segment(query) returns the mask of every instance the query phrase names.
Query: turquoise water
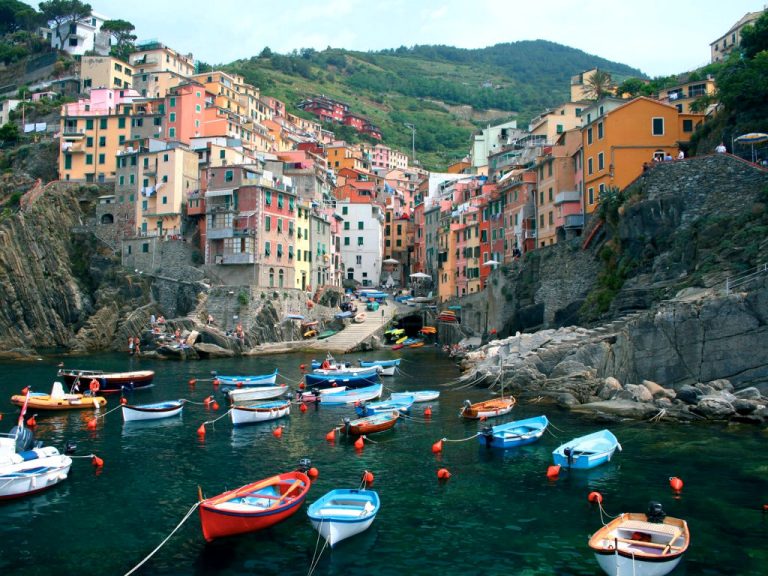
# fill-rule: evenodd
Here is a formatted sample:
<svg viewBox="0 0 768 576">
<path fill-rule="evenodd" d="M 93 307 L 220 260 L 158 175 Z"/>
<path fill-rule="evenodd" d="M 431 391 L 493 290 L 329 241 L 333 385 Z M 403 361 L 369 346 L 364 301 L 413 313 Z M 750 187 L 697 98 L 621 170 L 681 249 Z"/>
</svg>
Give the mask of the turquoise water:
<svg viewBox="0 0 768 576">
<path fill-rule="evenodd" d="M 519 404 L 506 419 L 518 419 L 545 413 L 555 427 L 537 443 L 508 452 L 488 451 L 475 440 L 446 443 L 442 455 L 433 455 L 431 445 L 440 438 L 461 439 L 476 434 L 479 424 L 460 421 L 457 415 L 464 398 L 476 401 L 489 397 L 483 389 L 450 390 L 450 382 L 459 375 L 454 365 L 434 349 L 403 350 L 402 375 L 383 380 L 390 389 L 440 388 L 443 392 L 429 421 L 421 422 L 421 406 L 412 411 L 413 420 L 399 423 L 394 430 L 375 435 L 360 453 L 343 435 L 331 445 L 324 437 L 352 409 L 326 408 L 292 411 L 281 438 L 271 435 L 274 422 L 234 429 L 226 416 L 214 425 L 202 441 L 195 433 L 202 422 L 223 415 L 199 405 L 186 405 L 182 419 L 124 425 L 119 410 L 107 415 L 94 432 L 85 429 L 91 411 L 38 415 L 37 437 L 62 449 L 66 441 L 77 441 L 77 455 L 99 454 L 106 464 L 96 471 L 87 459 L 76 459 L 69 478 L 49 491 L 22 500 L 0 503 L 0 574 L 126 574 L 166 538 L 195 503 L 199 485 L 207 497 L 295 467 L 300 458 L 309 458 L 320 473 L 309 494 L 308 503 L 336 487 L 358 487 L 363 470 L 372 471 L 383 506 L 371 529 L 322 553 L 315 575 L 375 574 L 596 575 L 601 573 L 586 543 L 601 521 L 599 509 L 586 500 L 590 490 L 603 493 L 605 512 L 644 511 L 649 499 L 660 500 L 669 515 L 686 518 L 692 531 L 692 544 L 676 575 L 764 575 L 768 564 L 768 515 L 760 511 L 768 499 L 767 431 L 748 426 L 702 426 L 632 423 L 609 426 L 625 448 L 612 462 L 592 471 L 562 475 L 555 483 L 545 477 L 553 449 L 566 440 L 604 427 L 548 406 Z M 306 504 L 299 513 L 269 530 L 205 544 L 196 512 L 137 573 L 165 575 L 192 574 L 308 574 L 318 538 L 306 517 Z M 68 366 L 111 370 L 152 369 L 157 372 L 153 389 L 136 392 L 130 401 L 143 404 L 181 397 L 200 402 L 213 391 L 210 382 L 187 383 L 192 378 L 204 379 L 215 369 L 222 373 L 267 373 L 275 367 L 293 383 L 300 378 L 299 364 L 309 362 L 310 356 L 290 355 L 186 363 L 164 362 L 110 355 L 66 360 Z M 29 363 L 1 364 L 0 389 L 3 432 L 12 427 L 16 410 L 7 399 L 28 383 L 40 392 L 49 390 L 60 357 Z M 679 497 L 672 495 L 668 477 L 678 476 L 686 483 Z M 446 466 L 453 476 L 446 482 L 437 481 L 436 470 Z M 365 358 L 390 357 L 388 350 Z M 119 403 L 111 396 L 107 411 Z"/>
</svg>

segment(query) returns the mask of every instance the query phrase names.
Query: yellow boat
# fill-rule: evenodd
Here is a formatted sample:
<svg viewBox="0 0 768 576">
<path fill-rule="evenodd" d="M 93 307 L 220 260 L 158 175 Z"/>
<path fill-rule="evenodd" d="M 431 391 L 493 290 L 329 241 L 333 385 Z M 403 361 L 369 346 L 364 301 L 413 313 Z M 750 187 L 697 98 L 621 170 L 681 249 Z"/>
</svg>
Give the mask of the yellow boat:
<svg viewBox="0 0 768 576">
<path fill-rule="evenodd" d="M 54 382 L 52 389 L 50 394 L 30 392 L 26 410 L 61 410 L 84 409 L 96 409 L 106 405 L 107 401 L 105 397 L 80 394 L 76 394 L 64 393 L 61 382 Z M 25 393 L 11 396 L 11 402 L 19 407 L 23 406 L 27 397 Z"/>
<path fill-rule="evenodd" d="M 400 344 L 405 342 L 408 338 L 408 336 L 406 335 L 396 340 L 396 344 Z"/>
<path fill-rule="evenodd" d="M 311 329 L 304 333 L 303 336 L 305 338 L 309 338 L 313 337 L 317 335 L 317 330 L 313 329 Z"/>
</svg>

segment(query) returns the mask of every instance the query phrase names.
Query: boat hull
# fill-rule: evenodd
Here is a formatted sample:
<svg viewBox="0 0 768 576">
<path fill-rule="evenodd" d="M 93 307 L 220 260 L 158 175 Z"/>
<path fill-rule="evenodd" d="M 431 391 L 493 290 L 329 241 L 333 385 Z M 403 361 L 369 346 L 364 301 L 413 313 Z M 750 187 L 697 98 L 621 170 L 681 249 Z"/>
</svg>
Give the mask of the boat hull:
<svg viewBox="0 0 768 576">
<path fill-rule="evenodd" d="M 382 384 L 376 384 L 368 387 L 349 390 L 343 392 L 326 394 L 321 394 L 319 401 L 322 406 L 344 406 L 374 399 L 380 397 L 383 389 Z"/>
<path fill-rule="evenodd" d="M 548 423 L 546 416 L 542 416 L 523 420 L 516 421 L 494 427 L 489 430 L 484 430 L 478 437 L 480 444 L 492 448 L 507 449 L 530 444 L 539 440 L 546 430 Z"/>
<path fill-rule="evenodd" d="M 237 388 L 265 386 L 275 386 L 278 373 L 276 369 L 273 373 L 262 375 L 216 375 L 214 379 L 222 386 L 222 391 L 226 391 Z"/>
<path fill-rule="evenodd" d="M 53 411 L 87 409 L 98 409 L 107 404 L 106 398 L 99 396 L 89 396 L 78 394 L 65 394 L 61 397 L 44 394 L 36 394 L 34 393 L 29 396 L 29 401 L 27 406 L 27 410 Z M 14 395 L 11 399 L 12 403 L 18 406 L 23 406 L 26 396 L 24 395 Z"/>
<path fill-rule="evenodd" d="M 400 415 L 399 411 L 395 410 L 391 412 L 378 414 L 345 422 L 345 432 L 349 435 L 353 435 L 358 436 L 376 433 L 391 429 L 396 423 Z"/>
<path fill-rule="evenodd" d="M 344 374 L 332 375 L 310 374 L 305 374 L 305 384 L 306 388 L 310 389 L 314 387 L 321 388 L 327 388 L 339 386 L 345 386 L 348 388 L 358 388 L 367 387 L 379 383 L 379 373 L 374 370 L 363 375 L 354 375 Z"/>
<path fill-rule="evenodd" d="M 303 503 L 310 486 L 309 478 L 303 472 L 288 472 L 259 482 L 253 483 L 200 502 L 199 511 L 203 536 L 209 542 L 218 538 L 257 531 L 273 526 L 296 513 Z M 274 490 L 268 496 L 266 492 L 270 489 Z"/>
<path fill-rule="evenodd" d="M 339 542 L 364 531 L 373 523 L 380 506 L 379 498 L 377 493 L 369 490 L 338 489 L 331 491 L 310 506 L 307 512 L 313 527 L 328 543 L 332 547 Z"/>
<path fill-rule="evenodd" d="M 284 395 L 290 388 L 286 385 L 278 386 L 258 386 L 235 389 L 228 390 L 228 397 L 231 404 L 240 405 L 244 403 L 262 400 L 270 400 Z"/>
<path fill-rule="evenodd" d="M 413 396 L 414 400 L 414 403 L 429 402 L 438 399 L 440 395 L 440 391 L 430 390 L 424 390 L 422 391 L 392 393 L 391 396 L 392 399 L 396 399 L 401 398 L 407 396 Z"/>
<path fill-rule="evenodd" d="M 56 448 L 48 446 L 19 453 L 15 453 L 15 440 L 11 438 L 3 438 L 3 462 L 0 466 L 0 499 L 10 499 L 19 498 L 45 490 L 59 483 L 67 478 L 73 460 L 68 456 L 60 454 Z"/>
<path fill-rule="evenodd" d="M 178 416 L 182 412 L 184 405 L 184 401 L 167 402 L 154 404 L 138 405 L 123 405 L 122 410 L 123 420 L 127 422 L 153 420 L 168 418 Z"/>
<path fill-rule="evenodd" d="M 592 434 L 574 439 L 558 447 L 553 453 L 554 464 L 567 468 L 579 470 L 591 469 L 610 461 L 616 450 L 621 448 L 615 436 L 609 430 L 603 430 Z"/>
<path fill-rule="evenodd" d="M 87 390 L 91 380 L 96 379 L 99 383 L 99 394 L 107 394 L 120 393 L 124 390 L 133 390 L 146 388 L 151 386 L 155 375 L 154 371 L 148 370 L 114 373 L 107 373 L 91 370 L 68 370 L 60 369 L 58 374 L 70 389 L 77 382 L 80 390 Z"/>
<path fill-rule="evenodd" d="M 600 567 L 606 574 L 611 576 L 627 574 L 637 576 L 664 576 L 674 570 L 680 562 L 680 557 L 661 562 L 640 561 L 616 554 L 600 553 L 594 553 Z"/>
<path fill-rule="evenodd" d="M 230 414 L 233 425 L 238 426 L 279 419 L 290 414 L 290 401 L 283 402 L 274 402 L 241 406 L 236 405 L 231 408 Z"/>
<path fill-rule="evenodd" d="M 464 406 L 460 412 L 460 416 L 466 419 L 470 419 L 474 420 L 491 418 L 501 416 L 510 412 L 513 408 L 515 404 L 515 399 L 511 397 L 507 398 L 503 398 L 493 399 L 477 403 Z"/>
</svg>

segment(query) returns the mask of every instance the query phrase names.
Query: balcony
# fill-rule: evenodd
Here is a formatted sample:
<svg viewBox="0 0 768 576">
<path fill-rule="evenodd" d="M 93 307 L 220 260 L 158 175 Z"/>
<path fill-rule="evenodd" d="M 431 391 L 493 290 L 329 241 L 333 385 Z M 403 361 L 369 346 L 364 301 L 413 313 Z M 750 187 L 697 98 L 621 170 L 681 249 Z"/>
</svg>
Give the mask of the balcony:
<svg viewBox="0 0 768 576">
<path fill-rule="evenodd" d="M 61 135 L 63 140 L 67 141 L 71 141 L 82 140 L 85 136 L 85 130 L 81 129 L 79 130 L 65 127 Z"/>
<path fill-rule="evenodd" d="M 239 253 L 235 254 L 217 255 L 214 258 L 214 263 L 224 265 L 232 265 L 255 264 L 255 259 L 254 254 L 250 253 Z"/>
<path fill-rule="evenodd" d="M 229 238 L 234 238 L 234 229 L 231 227 L 217 227 L 215 228 L 208 228 L 206 231 L 206 235 L 208 240 L 215 240 Z"/>
<path fill-rule="evenodd" d="M 571 214 L 564 217 L 563 227 L 569 229 L 579 229 L 584 227 L 584 214 Z"/>
<path fill-rule="evenodd" d="M 565 203 L 574 202 L 581 202 L 581 194 L 577 191 L 564 191 L 559 193 L 555 197 L 555 206 Z"/>
<path fill-rule="evenodd" d="M 61 151 L 65 153 L 85 153 L 85 147 L 81 138 L 79 141 L 73 143 L 72 141 L 63 141 L 61 144 Z"/>
</svg>

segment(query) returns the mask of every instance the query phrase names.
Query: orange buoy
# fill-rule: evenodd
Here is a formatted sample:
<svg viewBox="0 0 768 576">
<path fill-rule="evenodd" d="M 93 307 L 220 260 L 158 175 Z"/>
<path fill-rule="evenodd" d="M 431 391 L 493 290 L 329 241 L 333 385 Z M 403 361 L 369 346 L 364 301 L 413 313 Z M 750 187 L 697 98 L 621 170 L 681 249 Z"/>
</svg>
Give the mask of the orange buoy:
<svg viewBox="0 0 768 576">
<path fill-rule="evenodd" d="M 282 435 L 282 426 L 278 426 L 280 427 L 275 428 L 272 433 L 276 438 L 280 438 Z"/>
<path fill-rule="evenodd" d="M 243 387 L 243 383 L 244 382 L 240 381 L 236 383 L 236 387 L 238 388 L 242 388 Z"/>
<path fill-rule="evenodd" d="M 596 491 L 593 491 L 588 494 L 588 501 L 592 503 L 596 503 L 601 504 L 603 499 L 602 494 Z"/>
<path fill-rule="evenodd" d="M 36 420 L 34 415 L 27 419 L 26 423 L 28 427 L 33 428 L 36 426 Z"/>
<path fill-rule="evenodd" d="M 311 467 L 307 472 L 308 477 L 312 479 L 316 479 L 319 475 L 319 472 L 317 468 L 313 467 Z"/>
<path fill-rule="evenodd" d="M 363 448 L 364 446 L 364 441 L 362 436 L 361 435 L 354 443 L 354 447 L 359 450 Z"/>
<path fill-rule="evenodd" d="M 435 453 L 440 453 L 443 449 L 443 440 L 439 440 L 432 445 L 432 452 Z"/>
<path fill-rule="evenodd" d="M 200 437 L 204 437 L 206 433 L 205 426 L 205 424 L 201 424 L 201 425 L 197 430 L 197 435 Z"/>
<path fill-rule="evenodd" d="M 126 405 L 127 403 L 127 399 L 125 397 L 121 397 L 120 400 L 120 404 L 122 405 Z"/>
<path fill-rule="evenodd" d="M 197 380 L 194 378 L 193 378 L 189 380 L 188 383 L 190 386 L 194 386 L 196 384 Z"/>
<path fill-rule="evenodd" d="M 432 413 L 432 411 L 431 406 L 427 406 L 424 411 L 423 415 L 427 418 L 431 417 Z"/>
<path fill-rule="evenodd" d="M 203 400 L 203 405 L 206 407 L 210 407 L 211 402 L 213 401 L 213 397 L 211 396 L 207 397 Z"/>
<path fill-rule="evenodd" d="M 300 390 L 304 390 L 305 388 L 305 384 L 302 380 L 302 382 L 300 382 L 298 387 L 299 387 Z"/>
<path fill-rule="evenodd" d="M 23 395 L 25 395 L 30 391 L 30 387 L 29 386 L 25 386 L 21 391 L 22 396 Z"/>
<path fill-rule="evenodd" d="M 446 480 L 450 478 L 451 477 L 451 473 L 446 468 L 442 468 L 437 471 L 437 475 L 438 479 L 442 480 Z"/>
<path fill-rule="evenodd" d="M 675 492 L 679 492 L 682 490 L 683 486 L 683 482 L 680 478 L 676 477 L 670 477 L 669 482 L 670 486 Z"/>
<path fill-rule="evenodd" d="M 362 476 L 362 480 L 365 484 L 370 485 L 374 482 L 374 475 L 372 472 L 365 470 Z"/>
<path fill-rule="evenodd" d="M 219 386 L 220 384 L 220 380 L 216 378 L 212 381 L 214 388 Z"/>
<path fill-rule="evenodd" d="M 213 400 L 211 404 L 211 409 L 215 411 L 219 409 L 219 405 L 217 401 Z"/>
<path fill-rule="evenodd" d="M 306 404 L 302 402 L 300 405 L 300 411 L 302 412 L 306 412 L 307 410 L 308 409 Z"/>
<path fill-rule="evenodd" d="M 92 465 L 98 468 L 99 468 L 103 467 L 104 463 L 103 459 L 95 455 L 92 455 Z"/>
<path fill-rule="evenodd" d="M 95 430 L 97 426 L 97 421 L 94 417 L 88 421 L 86 426 L 88 430 Z"/>
<path fill-rule="evenodd" d="M 90 381 L 89 386 L 89 390 L 95 395 L 100 389 L 100 384 L 95 378 Z"/>
<path fill-rule="evenodd" d="M 547 468 L 546 476 L 551 480 L 556 479 L 558 478 L 560 469 L 562 467 L 559 465 L 552 465 Z"/>
<path fill-rule="evenodd" d="M 330 442 L 332 442 L 336 439 L 335 438 L 336 429 L 333 429 L 326 434 L 325 439 Z"/>
<path fill-rule="evenodd" d="M 306 370 L 306 364 L 300 364 L 299 368 L 300 368 L 301 372 L 302 371 Z"/>
</svg>

